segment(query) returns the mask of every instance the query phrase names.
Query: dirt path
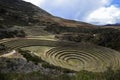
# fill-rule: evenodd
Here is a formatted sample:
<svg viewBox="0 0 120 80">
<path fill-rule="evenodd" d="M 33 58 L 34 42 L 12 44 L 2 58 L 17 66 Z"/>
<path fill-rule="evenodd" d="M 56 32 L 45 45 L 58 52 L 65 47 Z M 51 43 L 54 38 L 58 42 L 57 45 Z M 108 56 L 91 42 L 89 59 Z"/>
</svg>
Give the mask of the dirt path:
<svg viewBox="0 0 120 80">
<path fill-rule="evenodd" d="M 10 52 L 2 55 L 0 55 L 0 57 L 7 57 L 12 55 L 16 53 L 16 51 L 14 50 Z"/>
</svg>

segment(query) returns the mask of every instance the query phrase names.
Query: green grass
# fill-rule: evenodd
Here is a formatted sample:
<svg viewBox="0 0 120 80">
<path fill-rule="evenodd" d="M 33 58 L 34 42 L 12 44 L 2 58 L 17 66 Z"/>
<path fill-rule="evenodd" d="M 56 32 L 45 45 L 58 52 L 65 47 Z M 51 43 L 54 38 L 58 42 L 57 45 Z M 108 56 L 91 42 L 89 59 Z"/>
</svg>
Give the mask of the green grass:
<svg viewBox="0 0 120 80">
<path fill-rule="evenodd" d="M 19 49 L 18 52 L 22 54 L 23 56 L 28 62 L 31 61 L 37 65 L 40 63 L 41 64 L 43 68 L 47 69 L 51 69 L 65 73 L 73 73 L 76 72 L 68 69 L 67 69 L 55 66 L 51 64 L 50 64 L 44 60 L 41 59 L 41 57 L 39 57 L 33 54 L 28 50 L 23 50 Z"/>
<path fill-rule="evenodd" d="M 44 75 L 39 72 L 34 72 L 30 73 L 0 73 L 0 80 L 49 80 L 51 78 L 49 76 Z M 53 79 L 51 79 L 51 80 L 52 80 Z"/>
<path fill-rule="evenodd" d="M 46 75 L 42 74 L 39 72 L 25 73 L 0 73 L 0 80 L 120 80 L 120 75 L 119 77 L 120 73 L 120 70 L 114 71 L 112 69 L 108 68 L 107 71 L 103 72 L 98 72 L 100 73 L 96 72 L 98 73 L 94 72 L 84 71 L 84 70 L 77 73 L 73 75 L 64 74 L 60 75 L 54 75 L 50 74 Z"/>
<path fill-rule="evenodd" d="M 88 47 L 83 46 L 78 48 L 68 47 L 60 47 L 51 49 L 45 53 L 42 53 L 45 55 L 40 56 L 44 59 L 43 60 L 47 61 L 47 62 L 52 64 L 58 66 L 69 69 L 73 70 L 78 71 L 84 70 L 93 71 L 97 72 L 106 70 L 107 67 L 112 66 L 113 69 L 118 69 L 120 67 L 120 63 L 119 59 L 120 55 L 118 52 L 114 51 L 113 51 L 110 49 L 102 48 L 100 47 L 92 48 L 88 46 Z"/>
<path fill-rule="evenodd" d="M 114 51 L 110 49 L 99 47 L 95 47 L 93 48 L 88 46 L 82 45 L 83 46 L 78 48 L 68 47 L 61 47 L 55 48 L 55 47 L 39 46 L 34 46 L 23 48 L 25 50 L 29 50 L 33 52 L 32 54 L 34 54 L 39 57 L 41 57 L 41 59 L 56 66 L 58 66 L 69 69 L 77 71 L 84 70 L 93 71 L 97 72 L 106 70 L 107 67 L 112 66 L 113 69 L 118 69 L 120 67 L 119 58 L 120 57 L 118 52 Z M 47 67 L 51 67 L 51 68 L 53 67 L 49 66 Z"/>
<path fill-rule="evenodd" d="M 76 71 L 79 71 L 84 70 L 98 72 L 105 71 L 107 67 L 111 66 L 112 68 L 112 69 L 116 70 L 116 69 L 120 68 L 120 62 L 119 57 L 120 59 L 120 53 L 111 49 L 110 49 L 103 47 L 97 46 L 92 44 L 82 43 L 79 44 L 70 42 L 60 41 L 42 40 L 34 38 L 31 38 L 27 39 L 17 39 L 9 41 L 3 43 L 4 45 L 11 48 L 12 49 L 24 48 L 26 47 L 30 50 L 34 53 L 31 53 L 39 57 L 43 60 L 53 65 L 64 68 Z M 32 48 L 29 48 L 27 47 L 31 47 Z M 28 56 L 27 53 L 26 55 Z"/>
</svg>

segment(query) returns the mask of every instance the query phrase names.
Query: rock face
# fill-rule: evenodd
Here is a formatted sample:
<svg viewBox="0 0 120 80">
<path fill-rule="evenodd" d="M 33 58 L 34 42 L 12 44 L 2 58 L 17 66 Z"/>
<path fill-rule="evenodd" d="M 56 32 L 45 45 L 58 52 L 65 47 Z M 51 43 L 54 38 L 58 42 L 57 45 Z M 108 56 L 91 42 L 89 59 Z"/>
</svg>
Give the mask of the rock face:
<svg viewBox="0 0 120 80">
<path fill-rule="evenodd" d="M 2 57 L 4 58 L 0 58 L 0 73 L 28 73 L 35 72 L 39 72 L 46 75 L 55 75 L 53 76 L 58 75 L 64 74 L 63 73 L 63 72 L 59 70 L 56 69 L 46 68 L 41 65 L 41 63 L 37 64 L 38 65 L 35 64 L 31 61 L 28 62 L 27 60 L 20 58 L 8 58 Z"/>
</svg>

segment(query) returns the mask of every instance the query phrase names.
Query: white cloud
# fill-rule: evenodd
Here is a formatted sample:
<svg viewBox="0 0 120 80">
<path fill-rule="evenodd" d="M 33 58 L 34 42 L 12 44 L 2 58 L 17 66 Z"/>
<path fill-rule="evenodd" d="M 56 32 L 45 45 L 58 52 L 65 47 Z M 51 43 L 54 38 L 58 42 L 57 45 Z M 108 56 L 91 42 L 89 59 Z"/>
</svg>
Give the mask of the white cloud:
<svg viewBox="0 0 120 80">
<path fill-rule="evenodd" d="M 52 14 L 56 16 L 62 17 L 64 18 L 77 20 L 82 21 L 86 21 L 91 23 L 104 24 L 115 23 L 119 21 L 119 17 L 117 16 L 120 16 L 120 9 L 114 6 L 110 6 L 110 5 L 113 0 L 24 0 L 30 2 L 38 6 Z M 106 7 L 109 6 L 111 7 Z"/>
<path fill-rule="evenodd" d="M 103 6 L 108 5 L 111 0 L 51 0 L 53 1 L 49 0 L 44 0 L 44 2 L 38 6 L 40 6 L 40 7 L 46 10 L 54 15 L 59 16 L 64 18 L 73 19 L 83 20 L 88 14 L 97 9 Z"/>
<path fill-rule="evenodd" d="M 120 22 L 120 8 L 118 8 L 113 5 L 109 6 L 111 7 L 102 7 L 91 13 L 86 19 L 87 22 L 99 24 L 114 24 Z"/>
<path fill-rule="evenodd" d="M 23 0 L 29 2 L 30 2 L 38 6 L 42 4 L 44 1 L 45 0 Z"/>
</svg>

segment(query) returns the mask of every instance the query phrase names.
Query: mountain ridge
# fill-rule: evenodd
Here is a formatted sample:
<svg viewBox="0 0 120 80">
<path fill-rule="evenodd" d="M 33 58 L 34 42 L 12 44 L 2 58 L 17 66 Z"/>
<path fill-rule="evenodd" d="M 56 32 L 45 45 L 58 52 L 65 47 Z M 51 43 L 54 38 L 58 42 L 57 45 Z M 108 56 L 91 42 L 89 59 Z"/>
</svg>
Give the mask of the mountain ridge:
<svg viewBox="0 0 120 80">
<path fill-rule="evenodd" d="M 61 18 L 54 16 L 42 9 L 37 6 L 33 5 L 32 3 L 26 2 L 22 0 L 7 0 L 9 1 L 4 0 L 0 0 L 0 12 L 2 16 L 0 16 L 0 23 L 6 24 L 6 22 L 9 26 L 9 24 L 11 25 L 15 25 L 20 24 L 21 26 L 21 24 L 26 26 L 27 25 L 37 25 L 35 24 L 42 26 L 48 26 L 50 24 L 54 24 L 54 23 L 58 25 L 59 26 L 74 27 L 79 27 L 88 28 L 90 27 L 91 29 L 94 25 L 83 22 L 73 21 L 75 20 L 69 20 Z M 12 22 L 13 21 L 15 22 Z"/>
</svg>

